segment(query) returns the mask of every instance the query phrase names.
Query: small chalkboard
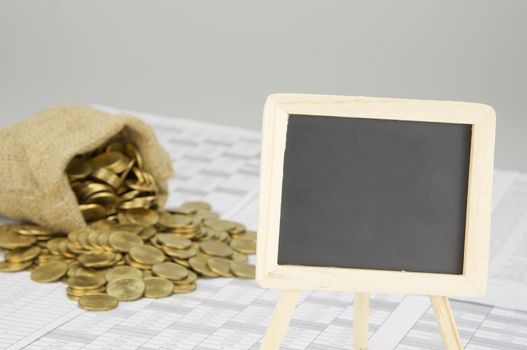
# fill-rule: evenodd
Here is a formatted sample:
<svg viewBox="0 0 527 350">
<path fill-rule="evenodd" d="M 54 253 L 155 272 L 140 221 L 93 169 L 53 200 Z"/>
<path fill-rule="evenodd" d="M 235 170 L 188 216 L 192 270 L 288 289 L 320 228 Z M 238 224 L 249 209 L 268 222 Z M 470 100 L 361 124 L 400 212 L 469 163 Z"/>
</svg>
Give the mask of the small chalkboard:
<svg viewBox="0 0 527 350">
<path fill-rule="evenodd" d="M 462 124 L 298 115 L 290 115 L 287 127 L 283 174 L 278 259 L 278 265 L 297 265 L 462 274 L 471 136 L 471 125 Z"/>
<path fill-rule="evenodd" d="M 495 118 L 492 108 L 481 104 L 455 102 L 310 95 L 277 94 L 269 97 L 265 106 L 262 154 L 260 225 L 258 239 L 257 279 L 262 286 L 277 287 L 296 286 L 302 289 L 316 289 L 414 293 L 423 294 L 477 296 L 485 292 L 488 260 Z"/>
<path fill-rule="evenodd" d="M 261 164 L 260 221 L 258 233 L 256 280 L 262 287 L 283 289 L 261 348 L 267 350 L 278 348 L 302 290 L 355 291 L 353 332 L 355 348 L 366 349 L 368 341 L 368 301 L 370 292 L 421 294 L 429 295 L 447 349 L 461 349 L 462 345 L 447 296 L 481 296 L 486 290 L 488 264 L 495 122 L 495 115 L 492 107 L 473 103 L 333 96 L 278 94 L 267 98 L 264 114 Z"/>
</svg>

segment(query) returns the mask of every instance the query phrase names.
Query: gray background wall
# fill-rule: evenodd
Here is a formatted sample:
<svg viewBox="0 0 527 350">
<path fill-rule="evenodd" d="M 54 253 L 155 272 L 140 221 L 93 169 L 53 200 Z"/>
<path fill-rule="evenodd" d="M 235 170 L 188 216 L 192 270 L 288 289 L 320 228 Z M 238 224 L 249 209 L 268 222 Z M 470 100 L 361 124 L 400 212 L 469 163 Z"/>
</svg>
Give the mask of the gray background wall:
<svg viewBox="0 0 527 350">
<path fill-rule="evenodd" d="M 73 1 L 69 0 L 9 1 L 0 0 L 0 127 L 23 118 L 46 106 L 67 103 L 95 103 L 256 129 L 260 128 L 262 107 L 266 96 L 274 92 L 296 92 L 475 101 L 493 105 L 498 116 L 496 167 L 527 171 L 527 1 L 522 1 L 311 1 L 139 1 L 121 0 Z"/>
</svg>

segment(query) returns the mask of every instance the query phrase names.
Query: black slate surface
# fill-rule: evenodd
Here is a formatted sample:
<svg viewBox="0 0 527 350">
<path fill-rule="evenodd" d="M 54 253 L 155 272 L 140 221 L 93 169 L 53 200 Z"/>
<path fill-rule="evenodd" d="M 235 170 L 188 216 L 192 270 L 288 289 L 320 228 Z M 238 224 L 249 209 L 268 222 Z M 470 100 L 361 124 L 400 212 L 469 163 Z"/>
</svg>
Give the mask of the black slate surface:
<svg viewBox="0 0 527 350">
<path fill-rule="evenodd" d="M 398 121 L 373 119 L 291 115 L 288 124 L 283 177 L 278 260 L 279 265 L 295 265 L 356 268 L 458 274 L 462 273 L 471 135 L 471 126 L 462 124 Z"/>
</svg>

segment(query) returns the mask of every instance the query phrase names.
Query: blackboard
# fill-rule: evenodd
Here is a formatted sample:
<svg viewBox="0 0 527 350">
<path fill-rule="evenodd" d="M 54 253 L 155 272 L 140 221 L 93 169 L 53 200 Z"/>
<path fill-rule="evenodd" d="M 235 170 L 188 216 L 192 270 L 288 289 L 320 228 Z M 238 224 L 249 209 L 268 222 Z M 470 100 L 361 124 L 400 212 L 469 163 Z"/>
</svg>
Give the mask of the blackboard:
<svg viewBox="0 0 527 350">
<path fill-rule="evenodd" d="M 353 118 L 304 115 L 290 115 L 288 119 L 283 169 L 278 252 L 278 265 L 294 265 L 455 274 L 462 274 L 464 250 L 468 181 L 471 143 L 471 125 L 450 123 Z"/>
</svg>

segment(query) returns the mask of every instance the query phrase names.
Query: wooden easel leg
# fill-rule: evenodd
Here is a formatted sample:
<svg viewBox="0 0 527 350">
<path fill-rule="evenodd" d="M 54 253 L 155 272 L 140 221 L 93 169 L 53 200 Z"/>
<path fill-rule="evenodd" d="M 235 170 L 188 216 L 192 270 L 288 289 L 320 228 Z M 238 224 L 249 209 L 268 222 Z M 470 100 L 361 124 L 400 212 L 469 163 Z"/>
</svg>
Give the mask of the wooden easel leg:
<svg viewBox="0 0 527 350">
<path fill-rule="evenodd" d="M 285 334 L 290 320 L 292 316 L 301 293 L 301 290 L 283 290 L 279 298 L 272 316 L 271 322 L 267 330 L 260 348 L 262 350 L 278 350 Z"/>
<path fill-rule="evenodd" d="M 369 293 L 355 293 L 354 300 L 354 307 L 353 330 L 353 334 L 355 350 L 367 349 L 368 345 L 368 332 L 369 302 Z"/>
<path fill-rule="evenodd" d="M 435 315 L 437 321 L 444 341 L 445 349 L 450 350 L 454 350 L 463 349 L 463 347 L 456 325 L 450 305 L 447 297 L 441 296 L 430 296 L 431 301 Z"/>
</svg>

